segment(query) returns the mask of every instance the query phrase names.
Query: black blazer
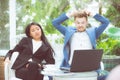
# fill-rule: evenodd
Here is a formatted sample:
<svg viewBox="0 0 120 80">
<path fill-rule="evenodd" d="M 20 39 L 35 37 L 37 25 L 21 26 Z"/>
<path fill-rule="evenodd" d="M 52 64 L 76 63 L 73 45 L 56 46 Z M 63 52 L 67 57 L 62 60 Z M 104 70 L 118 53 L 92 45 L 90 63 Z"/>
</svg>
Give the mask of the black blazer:
<svg viewBox="0 0 120 80">
<path fill-rule="evenodd" d="M 32 39 L 27 37 L 24 37 L 14 49 L 9 51 L 6 56 L 7 57 L 11 57 L 12 53 L 17 51 L 18 53 L 19 51 L 19 54 L 17 58 L 12 67 L 12 69 L 18 69 L 25 65 L 25 64 L 29 62 L 27 61 L 31 58 L 32 58 L 34 62 L 42 64 L 42 61 L 45 60 L 46 62 L 46 64 L 54 64 L 55 63 L 55 59 L 54 61 L 52 50 L 51 52 L 50 48 L 46 47 L 48 46 L 43 43 L 42 42 L 42 46 L 33 54 L 33 50 Z"/>
</svg>

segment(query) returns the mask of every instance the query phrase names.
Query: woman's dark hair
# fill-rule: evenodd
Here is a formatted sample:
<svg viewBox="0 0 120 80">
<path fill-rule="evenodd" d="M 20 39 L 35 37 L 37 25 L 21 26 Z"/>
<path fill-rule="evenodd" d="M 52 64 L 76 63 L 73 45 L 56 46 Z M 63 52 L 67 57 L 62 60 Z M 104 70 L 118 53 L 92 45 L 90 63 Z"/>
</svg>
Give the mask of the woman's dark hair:
<svg viewBox="0 0 120 80">
<path fill-rule="evenodd" d="M 27 37 L 32 38 L 30 35 L 30 28 L 32 25 L 36 25 L 40 27 L 41 31 L 42 36 L 41 34 L 41 40 L 50 48 L 53 53 L 55 53 L 53 49 L 48 41 L 46 37 L 40 24 L 36 23 L 37 22 L 33 22 L 31 23 L 26 26 L 25 33 Z"/>
</svg>

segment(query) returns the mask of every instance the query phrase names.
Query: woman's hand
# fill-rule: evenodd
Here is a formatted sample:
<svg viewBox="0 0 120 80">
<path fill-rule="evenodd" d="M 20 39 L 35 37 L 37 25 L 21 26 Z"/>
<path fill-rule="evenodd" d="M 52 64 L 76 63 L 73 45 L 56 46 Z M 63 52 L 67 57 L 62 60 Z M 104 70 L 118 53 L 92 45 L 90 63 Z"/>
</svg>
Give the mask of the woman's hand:
<svg viewBox="0 0 120 80">
<path fill-rule="evenodd" d="M 43 66 L 40 64 L 37 65 L 41 68 Z"/>
<path fill-rule="evenodd" d="M 7 63 L 10 64 L 10 61 L 9 57 L 7 57 L 4 62 L 5 65 Z"/>
<path fill-rule="evenodd" d="M 26 64 L 26 68 L 28 68 L 29 64 L 30 63 Z"/>
</svg>

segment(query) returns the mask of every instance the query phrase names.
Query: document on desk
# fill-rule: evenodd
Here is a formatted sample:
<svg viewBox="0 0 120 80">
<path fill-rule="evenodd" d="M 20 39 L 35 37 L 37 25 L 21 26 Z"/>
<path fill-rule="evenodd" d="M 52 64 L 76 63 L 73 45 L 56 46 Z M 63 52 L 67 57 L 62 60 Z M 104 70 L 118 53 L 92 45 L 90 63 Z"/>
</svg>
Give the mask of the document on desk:
<svg viewBox="0 0 120 80">
<path fill-rule="evenodd" d="M 75 74 L 73 73 L 61 72 L 52 72 L 54 71 L 49 72 L 45 71 L 41 71 L 41 74 L 48 76 L 71 76 Z"/>
<path fill-rule="evenodd" d="M 63 70 L 61 70 L 61 69 L 56 67 L 52 65 L 50 66 L 49 64 L 49 67 L 44 68 L 42 72 L 41 70 L 41 74 L 49 76 L 65 76 L 70 75 L 68 76 L 75 74 L 70 72 L 69 71 Z M 52 67 L 51 68 L 51 66 L 52 66 Z"/>
<path fill-rule="evenodd" d="M 50 65 L 46 65 L 43 70 L 42 72 L 41 70 L 41 74 L 48 76 L 67 76 L 68 75 L 69 76 L 74 74 L 68 71 L 62 70 L 58 67 L 55 66 L 57 65 L 48 64 Z"/>
</svg>

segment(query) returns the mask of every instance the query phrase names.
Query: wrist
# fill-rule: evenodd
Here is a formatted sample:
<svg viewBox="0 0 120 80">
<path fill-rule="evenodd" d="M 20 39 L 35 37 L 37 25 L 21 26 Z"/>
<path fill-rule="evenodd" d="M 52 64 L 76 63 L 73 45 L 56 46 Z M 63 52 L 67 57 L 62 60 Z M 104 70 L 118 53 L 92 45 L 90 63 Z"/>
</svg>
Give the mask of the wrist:
<svg viewBox="0 0 120 80">
<path fill-rule="evenodd" d="M 37 65 L 40 67 L 42 67 L 42 65 L 40 64 Z"/>
<path fill-rule="evenodd" d="M 90 16 L 93 17 L 98 13 L 95 13 L 91 12 Z"/>
<path fill-rule="evenodd" d="M 69 19 L 70 18 L 72 17 L 71 12 L 67 12 L 66 15 Z"/>
</svg>

